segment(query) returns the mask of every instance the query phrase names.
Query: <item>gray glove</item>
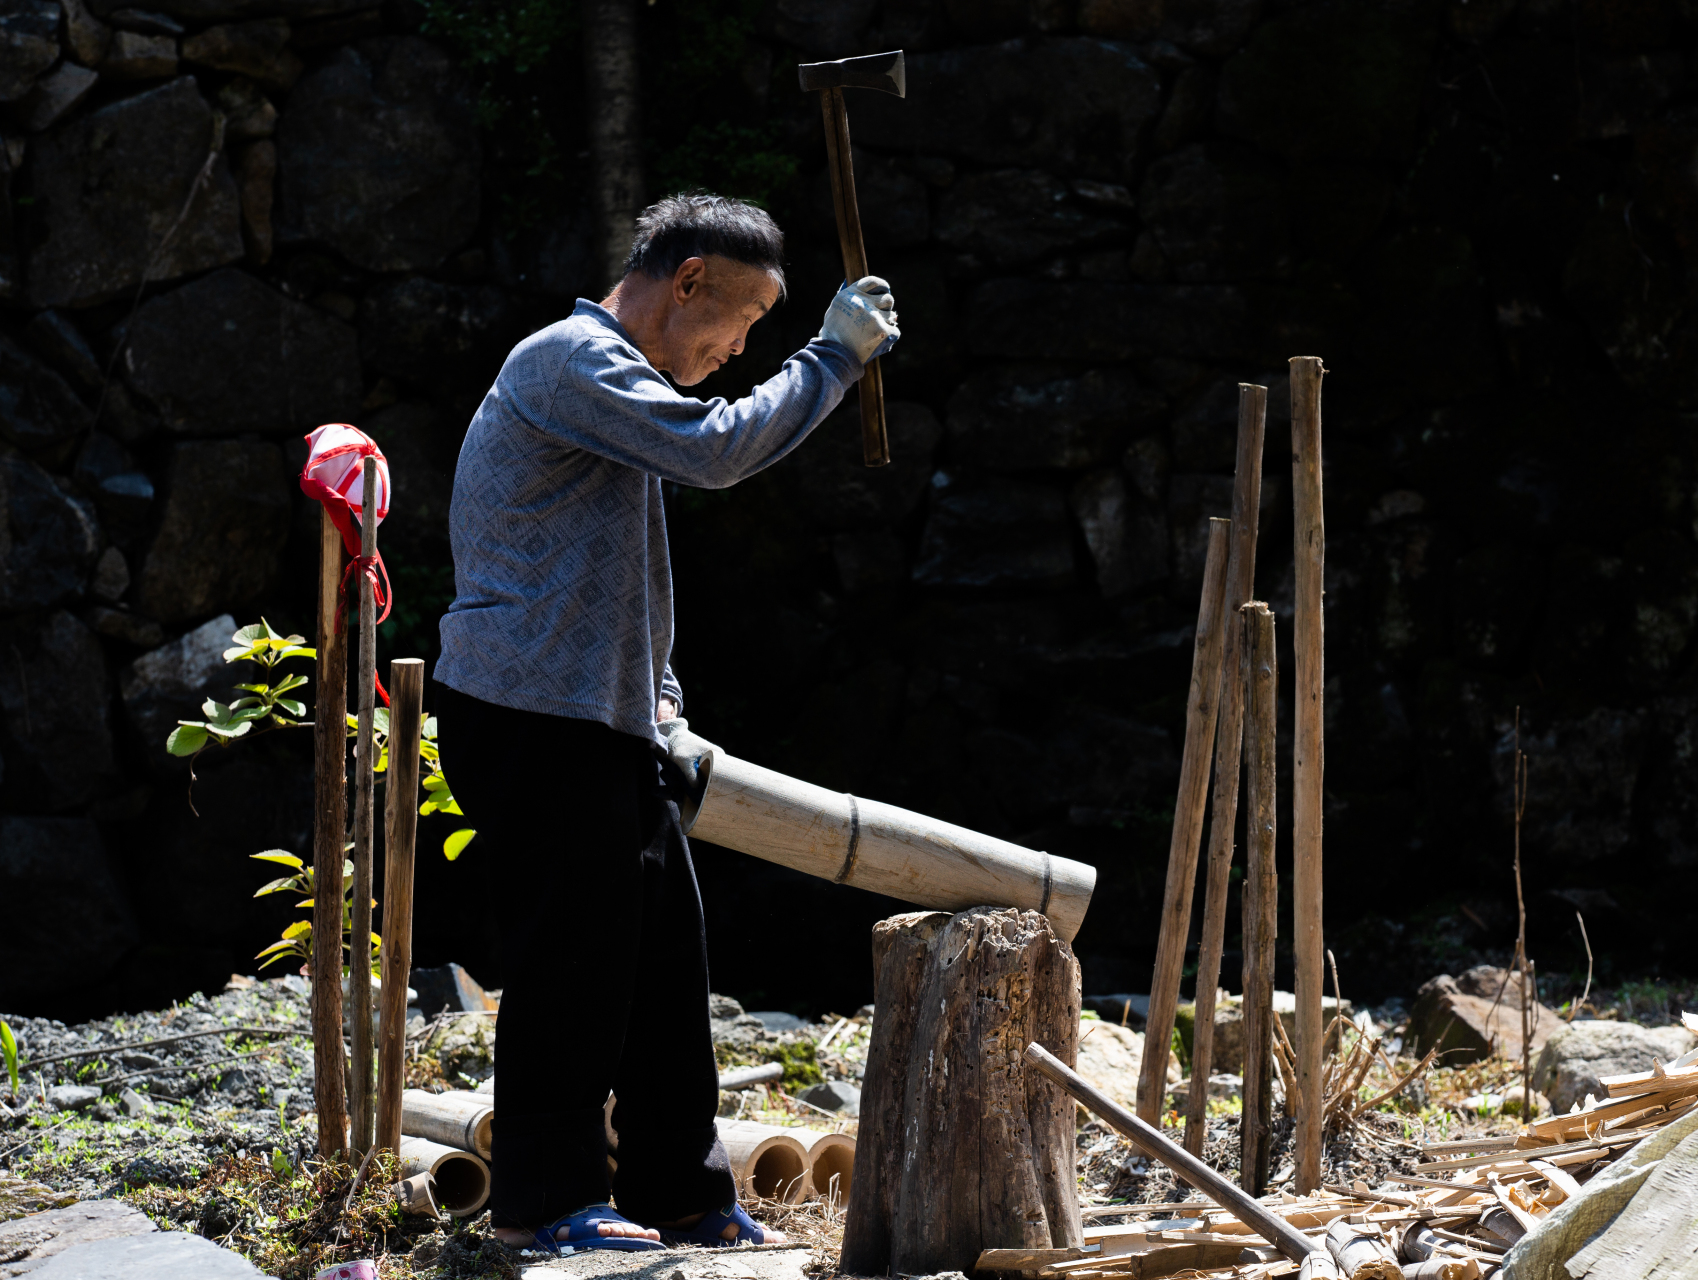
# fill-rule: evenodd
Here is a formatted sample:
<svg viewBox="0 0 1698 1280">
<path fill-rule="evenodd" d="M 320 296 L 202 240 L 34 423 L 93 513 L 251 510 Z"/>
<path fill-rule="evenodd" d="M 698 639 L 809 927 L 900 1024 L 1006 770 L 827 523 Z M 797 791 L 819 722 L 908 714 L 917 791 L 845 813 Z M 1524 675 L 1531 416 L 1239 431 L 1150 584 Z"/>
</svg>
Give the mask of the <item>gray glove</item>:
<svg viewBox="0 0 1698 1280">
<path fill-rule="evenodd" d="M 845 284 L 834 297 L 827 312 L 818 338 L 837 342 L 850 349 L 863 364 L 888 350 L 900 336 L 894 300 L 887 282 L 877 277 L 867 276 L 852 284 Z"/>
</svg>

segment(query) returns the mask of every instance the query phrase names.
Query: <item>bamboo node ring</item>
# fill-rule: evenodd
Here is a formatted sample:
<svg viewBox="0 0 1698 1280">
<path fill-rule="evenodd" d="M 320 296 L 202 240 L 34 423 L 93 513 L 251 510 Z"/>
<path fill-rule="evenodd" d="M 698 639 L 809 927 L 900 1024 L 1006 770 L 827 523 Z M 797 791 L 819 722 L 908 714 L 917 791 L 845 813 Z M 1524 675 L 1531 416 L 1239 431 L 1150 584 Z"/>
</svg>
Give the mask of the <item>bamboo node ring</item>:
<svg viewBox="0 0 1698 1280">
<path fill-rule="evenodd" d="M 853 871 L 858 852 L 858 847 L 860 836 L 860 826 L 857 800 L 852 794 L 847 794 L 850 822 L 850 832 L 845 859 L 833 882 L 842 885 Z"/>
</svg>

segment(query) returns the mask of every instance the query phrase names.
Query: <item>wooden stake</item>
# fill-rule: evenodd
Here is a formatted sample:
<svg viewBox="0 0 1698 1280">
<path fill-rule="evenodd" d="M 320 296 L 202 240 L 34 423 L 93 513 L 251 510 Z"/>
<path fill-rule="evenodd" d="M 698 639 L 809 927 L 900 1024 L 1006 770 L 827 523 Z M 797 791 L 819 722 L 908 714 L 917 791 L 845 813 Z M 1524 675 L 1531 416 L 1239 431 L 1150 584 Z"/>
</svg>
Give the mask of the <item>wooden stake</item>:
<svg viewBox="0 0 1698 1280">
<path fill-rule="evenodd" d="M 1277 822 L 1276 751 L 1277 664 L 1274 615 L 1263 602 L 1250 602 L 1243 611 L 1250 668 L 1246 733 L 1246 880 L 1243 901 L 1243 1001 L 1245 1058 L 1240 1172 L 1244 1189 L 1257 1197 L 1265 1191 L 1271 1156 L 1271 1056 L 1275 947 L 1277 932 L 1278 884 L 1275 861 Z"/>
<path fill-rule="evenodd" d="M 1324 530 L 1321 445 L 1321 384 L 1324 371 L 1319 357 L 1295 357 L 1290 360 L 1295 549 L 1295 741 L 1293 769 L 1294 936 L 1296 975 L 1297 1084 L 1304 1103 L 1296 1112 L 1296 1191 L 1302 1195 L 1318 1189 L 1321 1180 L 1323 1075 L 1323 901 L 1322 856 L 1324 729 Z"/>
<path fill-rule="evenodd" d="M 1249 674 L 1249 653 L 1243 642 L 1246 624 L 1239 611 L 1253 594 L 1266 397 L 1266 387 L 1240 383 L 1237 453 L 1230 556 L 1228 561 L 1219 723 L 1215 744 L 1214 773 L 1203 924 L 1198 959 L 1190 1092 L 1185 1139 L 1186 1150 L 1200 1156 L 1206 1131 L 1207 1106 L 1216 998 L 1222 956 L 1239 789 L 1246 684 Z"/>
<path fill-rule="evenodd" d="M 346 1148 L 348 1120 L 345 1087 L 346 1060 L 343 1046 L 341 989 L 342 883 L 346 834 L 346 630 L 337 627 L 338 597 L 346 560 L 342 536 L 327 512 L 321 512 L 321 547 L 317 637 L 317 690 L 314 715 L 315 780 L 313 951 L 312 966 L 312 1020 L 314 1044 L 314 1081 L 320 1157 L 327 1158 Z"/>
<path fill-rule="evenodd" d="M 402 1123 L 407 992 L 411 961 L 415 845 L 418 810 L 424 662 L 418 658 L 392 660 L 389 752 L 386 788 L 386 863 L 382 939 L 382 978 L 375 1145 L 398 1151 Z"/>
<path fill-rule="evenodd" d="M 1206 565 L 1196 633 L 1178 797 L 1176 803 L 1157 957 L 1152 980 L 1137 1104 L 1138 1115 L 1148 1123 L 1157 1123 L 1166 1091 L 1166 1074 L 1189 928 L 1201 829 L 1207 798 L 1210 755 L 1215 734 L 1220 678 L 1230 520 L 1210 519 Z"/>
<path fill-rule="evenodd" d="M 351 1149 L 364 1155 L 374 1143 L 373 1061 L 370 946 L 372 911 L 374 776 L 373 726 L 376 674 L 375 649 L 376 612 L 371 577 L 362 572 L 358 577 L 360 596 L 360 644 L 358 670 L 359 703 L 355 779 L 353 899 L 351 917 L 350 957 L 351 1077 Z M 363 483 L 362 558 L 368 560 L 377 555 L 377 483 L 376 458 L 364 459 Z"/>
</svg>

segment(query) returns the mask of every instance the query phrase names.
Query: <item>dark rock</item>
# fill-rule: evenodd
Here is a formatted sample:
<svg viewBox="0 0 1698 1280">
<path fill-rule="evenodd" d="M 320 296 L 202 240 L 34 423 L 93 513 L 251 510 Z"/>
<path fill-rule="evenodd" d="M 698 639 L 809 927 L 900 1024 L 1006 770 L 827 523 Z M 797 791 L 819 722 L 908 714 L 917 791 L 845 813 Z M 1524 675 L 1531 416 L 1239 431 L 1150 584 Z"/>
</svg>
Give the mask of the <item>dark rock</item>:
<svg viewBox="0 0 1698 1280">
<path fill-rule="evenodd" d="M 19 112 L 27 129 L 33 133 L 45 130 L 57 122 L 74 108 L 94 86 L 99 77 L 97 73 L 70 62 L 64 62 L 52 72 L 40 78 L 20 102 Z"/>
<path fill-rule="evenodd" d="M 25 327 L 25 337 L 35 351 L 76 389 L 84 399 L 92 403 L 98 400 L 104 383 L 101 368 L 85 338 L 69 317 L 57 310 L 46 310 L 32 317 Z"/>
<path fill-rule="evenodd" d="M 1455 565 L 1454 612 L 1458 653 L 1480 666 L 1503 668 L 1519 660 L 1544 593 L 1544 567 L 1535 553 L 1523 543 L 1503 542 L 1472 550 L 1459 557 Z"/>
<path fill-rule="evenodd" d="M 1423 84 L 1436 32 L 1428 25 L 1385 7 L 1344 2 L 1298 7 L 1259 24 L 1245 46 L 1222 69 L 1217 114 L 1219 131 L 1285 157 L 1342 160 L 1394 159 L 1406 156 L 1414 145 Z"/>
<path fill-rule="evenodd" d="M 1287 253 L 1282 216 L 1285 205 L 1282 177 L 1273 165 L 1243 148 L 1214 144 L 1191 146 L 1154 162 L 1149 168 L 1139 196 L 1139 211 L 1179 281 L 1208 281 L 1278 274 L 1284 266 Z"/>
<path fill-rule="evenodd" d="M 92 15 L 85 0 L 62 0 L 66 37 L 72 56 L 86 67 L 97 67 L 104 58 L 112 34 L 109 26 Z"/>
<path fill-rule="evenodd" d="M 1204 65 L 1191 65 L 1180 70 L 1175 77 L 1174 84 L 1160 118 L 1152 133 L 1152 142 L 1158 152 L 1168 152 L 1201 139 L 1207 134 L 1212 120 L 1217 92 L 1217 78 L 1213 69 Z"/>
<path fill-rule="evenodd" d="M 975 355 L 1016 359 L 1125 361 L 1135 356 L 1221 357 L 1237 350 L 1248 309 L 1242 295 L 1232 286 L 1127 284 L 1090 280 L 1062 281 L 1032 278 L 990 280 L 975 290 L 969 305 L 967 341 Z"/>
<path fill-rule="evenodd" d="M 1447 1062 L 1468 1063 L 1494 1056 L 1519 1057 L 1521 1048 L 1521 987 L 1519 976 L 1491 966 L 1479 966 L 1456 978 L 1442 974 L 1421 986 L 1407 1024 L 1412 1053 L 1420 1055 L 1437 1046 Z M 1536 1003 L 1531 1007 L 1531 1051 L 1536 1054 L 1563 1024 L 1555 1011 Z"/>
<path fill-rule="evenodd" d="M 902 248 L 926 243 L 931 233 L 930 203 L 927 179 L 916 171 L 930 167 L 924 164 L 884 156 L 855 147 L 853 153 L 858 205 L 865 240 L 873 249 Z M 830 225 L 833 217 L 828 175 L 821 173 L 815 186 L 814 203 L 822 225 Z M 952 170 L 947 162 L 936 162 Z"/>
<path fill-rule="evenodd" d="M 89 594 L 96 599 L 111 602 L 119 601 L 128 589 L 131 581 L 127 563 L 121 551 L 114 547 L 108 547 L 99 557 L 89 583 Z"/>
<path fill-rule="evenodd" d="M 240 151 L 237 167 L 239 194 L 243 217 L 243 232 L 250 262 L 261 266 L 269 262 L 273 252 L 274 236 L 272 217 L 276 168 L 276 145 L 268 140 L 259 140 Z"/>
<path fill-rule="evenodd" d="M 167 474 L 165 503 L 159 529 L 142 563 L 135 599 L 140 610 L 166 623 L 186 621 L 251 601 L 271 584 L 288 529 L 291 487 L 282 452 L 275 444 L 256 441 L 209 441 L 178 444 L 172 448 Z"/>
<path fill-rule="evenodd" d="M 1581 1019 L 1565 1025 L 1548 1038 L 1531 1072 L 1534 1087 L 1549 1098 L 1554 1112 L 1565 1113 L 1589 1094 L 1601 1099 L 1607 1096 L 1601 1077 L 1650 1071 L 1655 1060 L 1666 1065 L 1698 1045 L 1698 1039 L 1680 1025 L 1648 1028 L 1629 1023 Z"/>
<path fill-rule="evenodd" d="M 498 285 L 510 289 L 572 300 L 592 289 L 590 219 L 586 210 L 576 208 L 545 219 L 532 227 L 517 229 L 493 239 L 490 256 L 491 277 Z"/>
<path fill-rule="evenodd" d="M 1635 799 L 1647 735 L 1646 713 L 1642 710 L 1621 710 L 1605 705 L 1578 717 L 1557 719 L 1537 732 L 1523 732 L 1523 746 L 1540 785 L 1530 790 L 1524 835 L 1554 858 L 1589 864 L 1619 855 L 1633 837 Z M 1506 788 L 1509 782 L 1505 753 L 1500 748 L 1499 770 Z"/>
<path fill-rule="evenodd" d="M 91 432 L 78 452 L 72 475 L 79 484 L 94 490 L 105 480 L 113 476 L 141 470 L 135 459 L 115 438 L 100 432 Z"/>
<path fill-rule="evenodd" d="M 0 932 L 0 1006 L 13 1012 L 42 1005 L 56 997 L 102 978 L 137 939 L 137 928 L 113 875 L 96 824 L 83 818 L 0 816 L 0 900 L 16 904 L 53 904 L 53 910 L 17 910 L 10 913 L 6 930 Z"/>
<path fill-rule="evenodd" d="M 1226 55 L 1238 48 L 1262 12 L 1263 0 L 1081 0 L 1077 18 L 1081 28 L 1094 35 L 1130 41 L 1166 40 L 1190 52 L 1215 57 Z"/>
<path fill-rule="evenodd" d="M 88 610 L 87 622 L 97 633 L 141 649 L 153 649 L 164 641 L 164 632 L 159 623 L 124 609 L 95 606 Z"/>
<path fill-rule="evenodd" d="M 0 101 L 11 102 L 24 96 L 42 73 L 46 72 L 59 57 L 58 26 L 60 6 L 48 0 L 4 0 L 0 5 Z"/>
<path fill-rule="evenodd" d="M 21 297 L 23 286 L 22 259 L 12 201 L 14 196 L 14 164 L 11 153 L 14 149 L 21 152 L 21 139 L 0 147 L 0 297 Z"/>
<path fill-rule="evenodd" d="M 84 306 L 133 292 L 150 260 L 149 280 L 162 281 L 235 261 L 242 253 L 235 185 L 221 158 L 165 250 L 154 260 L 159 242 L 181 214 L 190 186 L 205 164 L 213 114 L 189 77 L 182 79 L 116 103 L 60 126 L 35 144 L 34 189 L 40 221 L 48 236 L 30 255 L 30 297 L 36 307 Z"/>
<path fill-rule="evenodd" d="M 1068 187 L 1043 171 L 1001 170 L 965 176 L 952 185 L 940 199 L 936 236 L 941 243 L 1005 264 L 1029 261 L 1063 249 L 1074 249 L 1108 242 L 1128 233 L 1124 223 L 1091 213 L 1072 202 Z"/>
<path fill-rule="evenodd" d="M 379 288 L 366 296 L 360 311 L 360 347 L 363 358 L 378 370 L 414 384 L 439 391 L 474 388 L 480 392 L 492 382 L 512 345 L 525 335 L 524 320 L 505 293 L 494 287 L 459 286 L 416 275 Z"/>
<path fill-rule="evenodd" d="M 1491 312 L 1470 236 L 1445 228 L 1407 228 L 1381 242 L 1364 260 L 1357 275 L 1359 295 L 1376 316 L 1376 322 L 1360 331 L 1354 344 L 1356 357 L 1385 388 L 1400 385 L 1424 402 L 1465 398 L 1490 391 L 1497 382 L 1497 353 L 1487 319 Z"/>
<path fill-rule="evenodd" d="M 194 26 L 270 17 L 293 19 L 331 15 L 371 7 L 371 0 L 148 0 L 148 8 L 153 12 L 177 19 Z M 87 0 L 94 13 L 101 18 L 110 18 L 115 12 L 133 6 L 126 0 Z"/>
<path fill-rule="evenodd" d="M 858 402 L 853 398 L 827 418 L 802 446 L 757 478 L 769 498 L 792 508 L 805 523 L 828 529 L 890 528 L 900 523 L 915 508 L 932 473 L 932 459 L 943 431 L 933 414 L 924 405 L 894 400 L 886 403 L 887 427 L 891 442 L 892 464 L 878 468 L 865 467 L 860 434 Z"/>
<path fill-rule="evenodd" d="M 1060 368 L 1030 365 L 978 371 L 957 389 L 949 401 L 947 418 L 952 460 L 964 465 L 1001 470 L 1093 467 L 1117 454 L 1131 428 L 1152 418 L 1165 404 L 1164 399 L 1141 385 L 1128 370 L 1103 368 L 1076 375 Z"/>
<path fill-rule="evenodd" d="M 1098 587 L 1107 598 L 1166 579 L 1170 572 L 1167 498 L 1168 480 L 1166 455 L 1157 437 L 1147 436 L 1128 447 L 1122 470 L 1100 469 L 1081 478 L 1070 493 L 1070 504 L 1096 566 Z"/>
<path fill-rule="evenodd" d="M 831 552 L 840 583 L 846 592 L 854 594 L 873 589 L 895 587 L 908 580 L 908 560 L 902 541 L 893 534 L 883 530 L 857 530 L 838 533 L 831 538 Z"/>
<path fill-rule="evenodd" d="M 219 107 L 226 114 L 226 140 L 233 143 L 255 139 L 270 138 L 274 135 L 278 112 L 255 82 L 242 77 L 235 77 L 220 90 L 218 96 Z"/>
<path fill-rule="evenodd" d="M 1106 598 L 1121 594 L 1133 584 L 1132 562 L 1126 554 L 1130 540 L 1130 509 L 1125 478 L 1118 470 L 1103 470 L 1089 474 L 1076 483 L 1069 496 L 1070 506 L 1083 534 L 1095 564 L 1098 587 Z"/>
<path fill-rule="evenodd" d="M 933 480 L 934 492 L 913 578 L 925 586 L 1054 588 L 1069 585 L 1074 577 L 1072 538 L 1065 499 L 1060 491 L 1046 486 L 1005 479 L 954 478 L 941 473 Z"/>
<path fill-rule="evenodd" d="M 271 18 L 212 27 L 183 41 L 181 55 L 185 61 L 250 78 L 263 88 L 272 91 L 285 91 L 293 85 L 304 69 L 304 63 L 289 49 L 290 27 L 285 19 Z"/>
<path fill-rule="evenodd" d="M 1675 48 L 1615 56 L 1602 56 L 1595 50 L 1582 51 L 1576 59 L 1580 89 L 1579 136 L 1600 139 L 1628 136 L 1658 122 L 1665 104 L 1690 84 L 1686 57 Z"/>
<path fill-rule="evenodd" d="M 222 656 L 238 626 L 227 613 L 140 657 L 120 675 L 119 689 L 128 720 L 144 748 L 144 758 L 161 768 L 169 760 L 164 751 L 165 741 L 180 719 L 203 719 L 198 709 L 207 697 L 215 696 L 224 701 L 237 677 Z"/>
<path fill-rule="evenodd" d="M 20 448 L 51 459 L 60 458 L 93 423 L 93 413 L 64 380 L 9 340 L 0 336 L 0 436 Z"/>
<path fill-rule="evenodd" d="M 395 488 L 391 512 L 382 527 L 385 546 L 408 556 L 440 555 L 447 540 L 447 520 L 459 443 L 464 427 L 452 431 L 443 415 L 431 405 L 418 402 L 402 402 L 360 419 L 358 425 L 378 443 L 389 463 Z"/>
<path fill-rule="evenodd" d="M 178 69 L 178 43 L 172 36 L 144 34 L 120 29 L 114 31 L 99 69 L 108 79 L 121 80 L 161 79 L 175 75 Z"/>
<path fill-rule="evenodd" d="M 854 104 L 853 134 L 861 144 L 900 153 L 957 156 L 985 165 L 1041 168 L 1067 175 L 1123 182 L 1129 174 L 1141 132 L 1160 106 L 1158 77 L 1130 47 L 1082 37 L 1021 41 L 912 56 L 908 60 L 906 100 L 880 94 L 862 94 Z"/>
<path fill-rule="evenodd" d="M 101 546 L 94 512 L 88 504 L 62 490 L 48 474 L 29 460 L 15 455 L 0 456 L 0 481 L 3 485 L 6 526 L 0 533 L 0 612 L 50 607 L 80 595 Z"/>
<path fill-rule="evenodd" d="M 457 962 L 435 968 L 415 968 L 411 972 L 407 985 L 418 993 L 417 1006 L 428 1019 L 445 1010 L 453 1012 L 488 1011 L 496 1008 L 497 1004 L 471 976 Z"/>
<path fill-rule="evenodd" d="M 776 0 L 773 9 L 773 30 L 778 39 L 824 59 L 840 58 L 857 47 L 857 38 L 867 23 L 876 5 L 876 0 Z"/>
<path fill-rule="evenodd" d="M 179 37 L 187 33 L 184 25 L 166 14 L 137 8 L 119 8 L 107 14 L 107 21 L 117 29 L 151 35 L 164 35 Z"/>
<path fill-rule="evenodd" d="M 86 804 L 114 782 L 116 771 L 111 730 L 107 718 L 107 679 L 103 651 L 94 634 L 71 614 L 57 610 L 42 623 L 8 624 L 5 637 L 10 662 L 0 663 L 0 722 L 3 726 L 5 773 L 0 793 L 12 811 L 55 811 Z"/>
<path fill-rule="evenodd" d="M 1170 478 L 1168 487 L 1171 567 L 1177 590 L 1183 595 L 1192 595 L 1201 586 L 1206 561 L 1210 519 L 1231 517 L 1234 482 L 1232 476 L 1185 474 L 1174 474 Z"/>
<path fill-rule="evenodd" d="M 48 1104 L 56 1110 L 67 1111 L 81 1110 L 91 1106 L 101 1097 L 101 1089 L 93 1086 L 67 1085 L 52 1086 L 47 1092 Z"/>
<path fill-rule="evenodd" d="M 757 1010 L 748 1012 L 746 1016 L 758 1020 L 768 1032 L 777 1033 L 799 1030 L 807 1025 L 803 1019 L 790 1012 Z"/>
<path fill-rule="evenodd" d="M 284 242 L 321 241 L 357 265 L 375 271 L 405 271 L 432 268 L 470 237 L 478 223 L 481 150 L 463 80 L 445 53 L 418 37 L 381 37 L 340 49 L 296 85 L 279 128 L 279 236 Z"/>
<path fill-rule="evenodd" d="M 228 268 L 147 301 L 132 321 L 122 362 L 131 388 L 159 412 L 168 431 L 186 435 L 222 435 L 245 431 L 304 433 L 325 422 L 347 421 L 358 405 L 362 385 L 354 329 L 317 309 L 293 300 L 241 271 Z"/>
</svg>

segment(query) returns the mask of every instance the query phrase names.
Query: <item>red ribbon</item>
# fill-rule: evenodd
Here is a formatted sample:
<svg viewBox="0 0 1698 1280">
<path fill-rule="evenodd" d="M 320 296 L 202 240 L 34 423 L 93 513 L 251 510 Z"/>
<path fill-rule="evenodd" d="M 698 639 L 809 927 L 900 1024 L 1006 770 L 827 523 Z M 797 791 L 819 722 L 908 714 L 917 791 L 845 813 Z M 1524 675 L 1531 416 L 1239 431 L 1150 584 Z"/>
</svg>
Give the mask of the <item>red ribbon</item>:
<svg viewBox="0 0 1698 1280">
<path fill-rule="evenodd" d="M 375 621 L 380 624 L 389 616 L 391 601 L 391 593 L 386 570 L 380 554 L 371 557 L 355 556 L 348 562 L 338 589 L 338 602 L 333 631 L 340 634 L 343 628 L 349 579 L 357 573 L 363 574 L 370 583 L 375 604 L 382 606 L 382 612 Z M 390 706 L 390 698 L 379 677 L 375 677 L 377 693 L 385 706 Z"/>
</svg>

